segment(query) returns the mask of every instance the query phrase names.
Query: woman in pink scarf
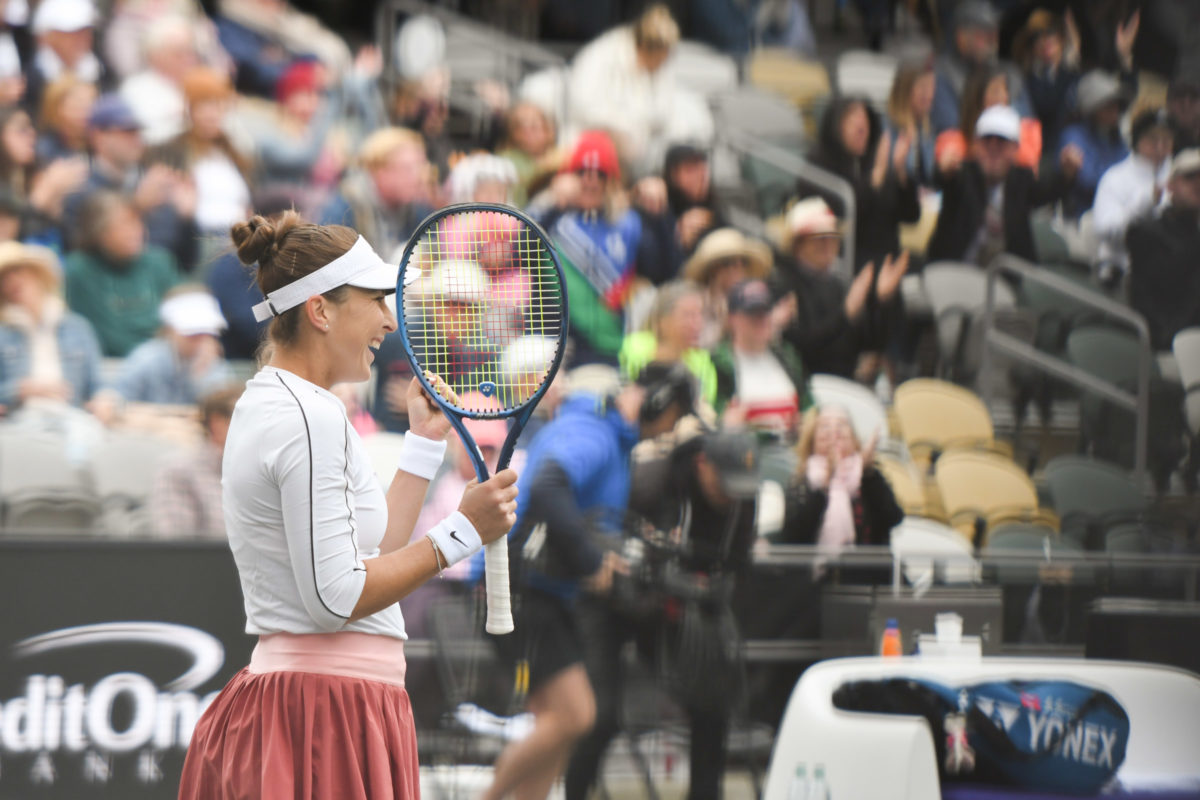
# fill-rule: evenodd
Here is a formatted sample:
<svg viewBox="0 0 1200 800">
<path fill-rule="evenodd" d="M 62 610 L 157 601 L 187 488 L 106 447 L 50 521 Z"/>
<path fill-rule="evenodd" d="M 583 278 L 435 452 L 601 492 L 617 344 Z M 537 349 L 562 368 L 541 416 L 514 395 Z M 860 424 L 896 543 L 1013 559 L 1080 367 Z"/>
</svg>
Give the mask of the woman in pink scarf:
<svg viewBox="0 0 1200 800">
<path fill-rule="evenodd" d="M 833 555 L 852 545 L 887 545 L 890 531 L 904 516 L 886 480 L 873 465 L 874 439 L 863 447 L 856 436 L 847 413 L 840 407 L 826 405 L 808 416 L 797 450 L 798 458 L 797 473 L 788 492 L 785 519 L 781 540 L 788 543 L 815 544 Z"/>
</svg>

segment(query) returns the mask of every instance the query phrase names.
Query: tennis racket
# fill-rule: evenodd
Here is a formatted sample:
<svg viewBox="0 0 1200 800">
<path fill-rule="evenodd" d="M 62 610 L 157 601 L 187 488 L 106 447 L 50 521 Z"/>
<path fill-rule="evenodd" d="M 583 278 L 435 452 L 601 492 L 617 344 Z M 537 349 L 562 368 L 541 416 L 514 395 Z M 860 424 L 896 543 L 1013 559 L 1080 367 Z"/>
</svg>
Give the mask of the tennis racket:
<svg viewBox="0 0 1200 800">
<path fill-rule="evenodd" d="M 567 332 L 567 296 L 558 256 L 541 228 L 519 211 L 502 205 L 472 203 L 448 206 L 427 217 L 408 241 L 398 269 L 397 312 L 399 331 L 415 375 L 448 418 L 462 441 L 481 483 L 489 478 L 487 464 L 463 420 L 513 419 L 497 463 L 498 471 L 508 466 L 516 442 L 562 362 Z M 512 631 L 507 541 L 501 538 L 485 547 L 486 630 L 497 635 Z M 458 397 L 446 399 L 431 386 L 431 375 L 438 375 Z M 406 284 L 406 270 L 420 269 L 420 277 Z"/>
</svg>

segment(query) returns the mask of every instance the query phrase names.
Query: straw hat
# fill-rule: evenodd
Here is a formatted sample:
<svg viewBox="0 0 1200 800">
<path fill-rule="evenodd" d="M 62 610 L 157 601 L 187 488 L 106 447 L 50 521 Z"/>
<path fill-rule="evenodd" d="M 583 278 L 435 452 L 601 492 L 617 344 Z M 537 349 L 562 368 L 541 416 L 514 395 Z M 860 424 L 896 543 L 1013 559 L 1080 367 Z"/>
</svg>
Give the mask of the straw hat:
<svg viewBox="0 0 1200 800">
<path fill-rule="evenodd" d="M 769 275 L 772 265 L 772 256 L 769 248 L 765 243 L 745 236 L 739 231 L 733 228 L 720 228 L 707 234 L 683 267 L 683 278 L 703 284 L 711 278 L 714 269 L 719 262 L 733 258 L 744 258 L 748 267 L 749 277 L 765 278 Z"/>
<path fill-rule="evenodd" d="M 60 284 L 61 272 L 58 260 L 53 251 L 41 246 L 23 244 L 16 241 L 0 242 L 0 280 L 7 271 L 21 267 L 30 267 L 39 275 L 48 292 L 57 292 Z M 4 302 L 0 297 L 0 303 Z"/>
</svg>

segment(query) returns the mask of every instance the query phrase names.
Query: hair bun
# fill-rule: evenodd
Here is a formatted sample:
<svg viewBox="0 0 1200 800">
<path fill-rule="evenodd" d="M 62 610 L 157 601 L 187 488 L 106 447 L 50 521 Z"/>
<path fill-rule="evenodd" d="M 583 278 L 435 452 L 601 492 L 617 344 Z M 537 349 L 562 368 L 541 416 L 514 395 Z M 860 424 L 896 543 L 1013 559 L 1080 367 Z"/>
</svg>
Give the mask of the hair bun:
<svg viewBox="0 0 1200 800">
<path fill-rule="evenodd" d="M 271 249 L 276 246 L 276 226 L 270 221 L 259 214 L 246 221 L 235 223 L 231 228 L 231 238 L 236 247 L 239 260 L 248 265 L 261 262 Z"/>
</svg>

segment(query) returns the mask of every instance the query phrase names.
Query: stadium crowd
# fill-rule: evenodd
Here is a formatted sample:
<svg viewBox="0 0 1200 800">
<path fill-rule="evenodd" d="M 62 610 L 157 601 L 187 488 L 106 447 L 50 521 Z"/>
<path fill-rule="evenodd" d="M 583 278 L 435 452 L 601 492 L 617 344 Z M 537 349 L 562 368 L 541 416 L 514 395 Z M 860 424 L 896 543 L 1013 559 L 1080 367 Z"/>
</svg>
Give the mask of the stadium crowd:
<svg viewBox="0 0 1200 800">
<path fill-rule="evenodd" d="M 806 161 L 849 184 L 853 195 L 853 238 L 847 241 L 846 196 L 799 179 L 784 208 L 765 211 L 754 230 L 739 226 L 713 175 L 719 125 L 705 97 L 681 76 L 675 60 L 685 31 L 742 60 L 750 43 L 785 48 L 799 64 L 821 49 L 803 2 L 762 2 L 722 29 L 713 3 L 639 4 L 573 54 L 558 97 L 538 82 L 456 84 L 437 19 L 414 15 L 397 31 L 388 61 L 374 44 L 351 41 L 283 0 L 113 0 L 6 0 L 0 12 L 0 426 L 58 434 L 72 454 L 103 447 L 107 431 L 145 430 L 164 436 L 169 454 L 153 486 L 143 533 L 159 537 L 221 537 L 220 454 L 238 386 L 259 353 L 263 328 L 250 309 L 264 299 L 228 242 L 231 224 L 293 207 L 313 222 L 353 226 L 385 258 L 399 259 L 410 234 L 431 211 L 456 202 L 503 202 L 522 208 L 546 230 L 561 255 L 570 302 L 570 347 L 563 375 L 522 440 L 532 464 L 559 461 L 523 492 L 531 503 L 575 489 L 603 468 L 608 481 L 569 509 L 540 509 L 565 525 L 593 504 L 631 505 L 659 525 L 664 497 L 705 509 L 710 540 L 689 557 L 697 574 L 739 569 L 753 546 L 744 466 L 762 448 L 788 454 L 790 475 L 779 541 L 826 545 L 881 544 L 905 513 L 874 460 L 877 441 L 856 431 L 843 408 L 815 404 L 810 379 L 818 373 L 858 381 L 888 403 L 894 386 L 934 371 L 928 350 L 934 324 L 907 308 L 902 282 L 936 260 L 987 266 L 1001 252 L 1038 262 L 1037 220 L 1050 220 L 1086 244 L 1085 281 L 1146 316 L 1158 351 L 1200 319 L 1200 71 L 1189 72 L 1183 42 L 1178 68 L 1145 54 L 1167 29 L 1148 3 L 957 2 L 922 20 L 924 51 L 900 60 L 885 108 L 861 95 L 836 93 L 804 111 L 813 115 Z M 404 432 L 409 365 L 396 333 L 376 353 L 372 385 L 340 387 L 353 426 L 366 439 Z M 617 419 L 607 463 L 539 444 L 536 430 L 584 430 L 598 397 L 613 399 L 609 410 L 640 430 L 629 440 Z M 565 552 L 572 579 L 606 589 L 629 565 L 622 556 L 581 538 Z M 430 506 L 452 508 L 471 472 L 461 450 L 430 494 Z M 572 766 L 568 797 L 585 791 L 612 729 L 606 718 L 584 748 L 593 763 Z M 867 41 L 878 46 L 889 36 L 889 3 L 859 0 Z M 472 429 L 486 456 L 493 457 L 505 435 L 500 422 Z M 633 637 L 590 609 L 592 639 Z M 458 125 L 451 90 L 471 96 L 472 125 Z M 727 724 L 728 708 L 699 708 L 697 718 Z M 589 724 L 559 730 L 568 743 L 588 732 Z M 546 14 L 562 22 L 564 4 L 550 2 Z M 639 386 L 636 406 L 622 393 Z"/>
</svg>

